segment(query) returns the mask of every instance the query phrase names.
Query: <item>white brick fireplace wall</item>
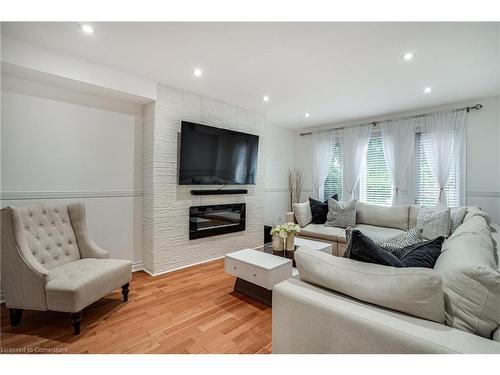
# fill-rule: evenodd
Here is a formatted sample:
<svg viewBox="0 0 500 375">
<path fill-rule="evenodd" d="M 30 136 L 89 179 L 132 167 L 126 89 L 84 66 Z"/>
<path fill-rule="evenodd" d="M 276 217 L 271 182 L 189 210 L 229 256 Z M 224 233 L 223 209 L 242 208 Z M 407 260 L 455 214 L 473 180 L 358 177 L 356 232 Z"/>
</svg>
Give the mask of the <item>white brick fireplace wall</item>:
<svg viewBox="0 0 500 375">
<path fill-rule="evenodd" d="M 229 252 L 248 247 L 252 248 L 262 245 L 263 239 L 264 210 L 264 138 L 265 116 L 205 97 L 158 85 L 157 102 L 147 106 L 144 115 L 144 269 L 153 275 L 223 256 Z M 260 135 L 257 180 L 257 185 L 243 186 L 249 190 L 248 195 L 192 196 L 190 190 L 210 187 L 181 186 L 177 184 L 178 137 L 182 120 L 190 121 Z M 194 240 L 189 240 L 188 231 L 189 206 L 242 202 L 247 204 L 246 231 Z"/>
</svg>

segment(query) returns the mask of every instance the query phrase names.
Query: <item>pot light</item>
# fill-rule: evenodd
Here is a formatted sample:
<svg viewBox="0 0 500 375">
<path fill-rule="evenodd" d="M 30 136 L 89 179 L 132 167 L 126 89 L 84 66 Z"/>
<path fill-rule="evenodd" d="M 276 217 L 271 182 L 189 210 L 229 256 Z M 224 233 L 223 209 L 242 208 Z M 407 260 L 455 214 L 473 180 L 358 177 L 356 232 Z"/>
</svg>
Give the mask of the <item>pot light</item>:
<svg viewBox="0 0 500 375">
<path fill-rule="evenodd" d="M 308 117 L 309 119 L 310 115 L 309 113 L 305 113 L 304 115 L 307 119 Z"/>
<path fill-rule="evenodd" d="M 430 87 L 425 87 L 424 89 L 424 93 L 428 94 L 432 92 L 432 88 Z"/>
<path fill-rule="evenodd" d="M 201 77 L 203 72 L 202 71 L 201 69 L 197 68 L 196 67 L 193 71 L 193 75 L 196 77 Z"/>
<path fill-rule="evenodd" d="M 87 34 L 92 34 L 96 31 L 95 30 L 93 26 L 89 24 L 81 24 L 80 27 L 83 32 Z"/>
<path fill-rule="evenodd" d="M 269 102 L 270 98 L 268 95 L 263 95 L 262 100 L 265 102 Z"/>
<path fill-rule="evenodd" d="M 411 60 L 415 57 L 415 53 L 413 52 L 407 52 L 403 54 L 402 54 L 401 58 L 406 61 L 410 61 Z"/>
</svg>

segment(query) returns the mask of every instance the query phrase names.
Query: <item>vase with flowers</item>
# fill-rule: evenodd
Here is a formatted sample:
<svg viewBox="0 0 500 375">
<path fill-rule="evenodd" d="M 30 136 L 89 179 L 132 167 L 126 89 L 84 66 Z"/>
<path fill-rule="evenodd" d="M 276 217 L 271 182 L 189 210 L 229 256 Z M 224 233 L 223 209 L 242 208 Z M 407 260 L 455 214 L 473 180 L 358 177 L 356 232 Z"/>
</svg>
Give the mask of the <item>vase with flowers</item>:
<svg viewBox="0 0 500 375">
<path fill-rule="evenodd" d="M 282 251 L 285 249 L 289 251 L 294 251 L 294 236 L 300 232 L 300 226 L 294 223 L 290 222 L 272 228 L 271 233 L 273 237 L 273 250 L 278 251 Z"/>
</svg>

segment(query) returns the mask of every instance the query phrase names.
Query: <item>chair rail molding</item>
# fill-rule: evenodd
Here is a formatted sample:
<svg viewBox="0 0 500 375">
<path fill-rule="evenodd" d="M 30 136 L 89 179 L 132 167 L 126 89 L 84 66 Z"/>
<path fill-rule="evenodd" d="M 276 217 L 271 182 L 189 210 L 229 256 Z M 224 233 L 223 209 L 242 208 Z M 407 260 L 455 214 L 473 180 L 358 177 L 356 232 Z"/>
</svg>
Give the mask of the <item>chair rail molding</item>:
<svg viewBox="0 0 500 375">
<path fill-rule="evenodd" d="M 0 194 L 0 200 L 17 200 L 40 199 L 55 199 L 78 198 L 98 198 L 131 197 L 143 197 L 143 190 L 84 190 L 82 191 L 2 191 Z"/>
</svg>

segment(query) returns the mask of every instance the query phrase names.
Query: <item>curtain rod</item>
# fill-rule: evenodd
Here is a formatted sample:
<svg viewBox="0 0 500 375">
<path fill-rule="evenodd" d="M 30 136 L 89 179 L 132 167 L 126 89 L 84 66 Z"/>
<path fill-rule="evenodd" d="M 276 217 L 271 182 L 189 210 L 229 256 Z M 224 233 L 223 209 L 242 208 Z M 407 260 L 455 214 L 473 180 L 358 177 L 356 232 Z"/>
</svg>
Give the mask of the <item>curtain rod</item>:
<svg viewBox="0 0 500 375">
<path fill-rule="evenodd" d="M 450 110 L 451 111 L 466 110 L 469 114 L 470 110 L 479 110 L 483 108 L 483 104 L 477 104 L 473 106 L 471 106 L 463 107 Z M 435 112 L 428 112 L 430 113 L 425 113 L 417 115 L 405 117 L 399 117 L 392 119 L 388 119 L 390 120 L 406 118 L 410 119 L 411 118 L 415 118 L 420 117 L 431 114 L 432 113 L 437 113 Z M 301 133 L 300 132 L 299 136 L 303 136 L 310 135 L 314 132 L 312 131 L 309 132 Z M 344 127 L 340 127 L 336 128 L 324 129 L 325 131 L 332 130 L 338 130 L 346 128 Z M 370 123 L 374 126 L 375 126 L 381 122 L 383 121 L 374 121 Z M 360 125 L 354 125 L 357 126 L 361 126 L 366 124 L 362 124 Z M 387 120 L 382 120 L 385 121 L 389 121 Z"/>
</svg>

